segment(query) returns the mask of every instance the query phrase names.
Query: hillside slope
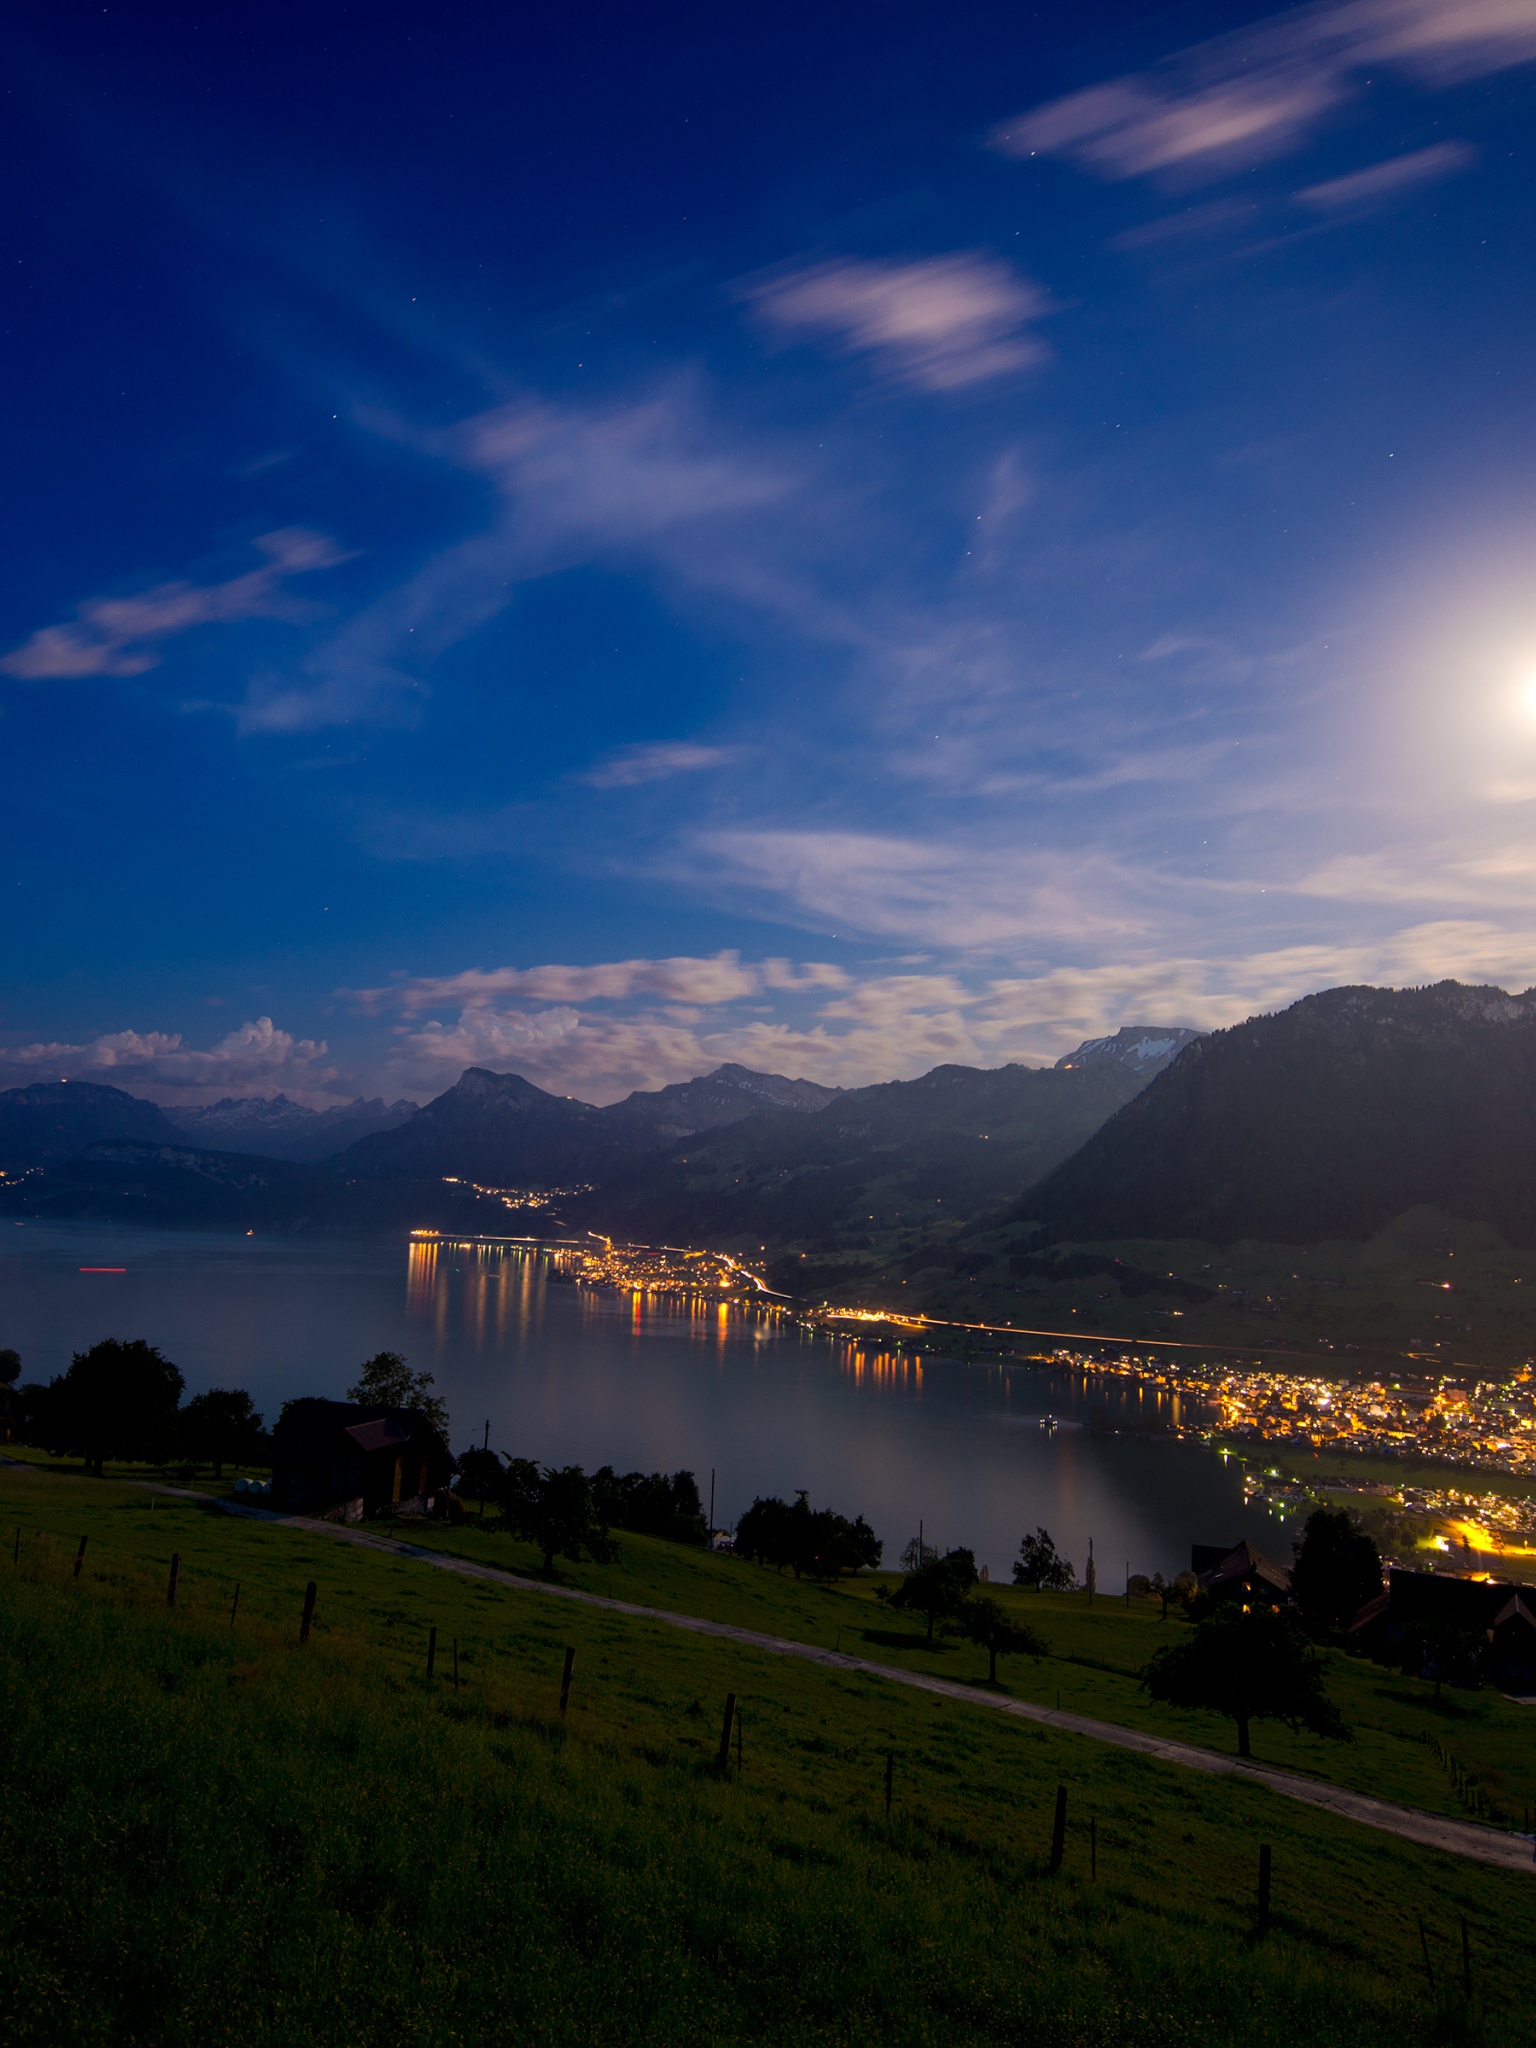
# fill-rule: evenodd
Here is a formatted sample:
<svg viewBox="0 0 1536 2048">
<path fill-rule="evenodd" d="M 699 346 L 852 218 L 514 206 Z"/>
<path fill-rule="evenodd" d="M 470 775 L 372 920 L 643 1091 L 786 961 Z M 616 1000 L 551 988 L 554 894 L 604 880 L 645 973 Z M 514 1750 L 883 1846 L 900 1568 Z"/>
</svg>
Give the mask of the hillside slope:
<svg viewBox="0 0 1536 2048">
<path fill-rule="evenodd" d="M 1536 990 L 1523 995 L 1447 982 L 1418 990 L 1334 989 L 1196 1042 L 1015 1206 L 1009 1219 L 1041 1226 L 1042 1241 L 1193 1240 L 1225 1245 L 1247 1238 L 1297 1244 L 1370 1237 L 1408 1209 L 1425 1205 L 1496 1228 L 1512 1245 L 1536 1246 Z"/>
</svg>

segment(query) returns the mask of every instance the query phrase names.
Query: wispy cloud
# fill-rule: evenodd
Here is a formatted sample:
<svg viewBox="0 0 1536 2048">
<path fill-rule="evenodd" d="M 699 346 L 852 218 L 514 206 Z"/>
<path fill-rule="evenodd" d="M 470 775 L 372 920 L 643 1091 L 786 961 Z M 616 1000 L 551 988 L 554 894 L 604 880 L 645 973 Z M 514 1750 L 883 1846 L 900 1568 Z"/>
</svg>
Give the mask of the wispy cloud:
<svg viewBox="0 0 1536 2048">
<path fill-rule="evenodd" d="M 124 1031 L 103 1034 L 81 1043 L 40 1043 L 0 1048 L 0 1086 L 23 1086 L 39 1080 L 89 1080 L 149 1093 L 156 1100 L 203 1102 L 233 1091 L 284 1092 L 299 1098 L 335 1099 L 328 1091 L 337 1076 L 325 1042 L 298 1038 L 276 1026 L 269 1016 L 245 1023 L 209 1048 L 190 1047 L 180 1033 Z"/>
<path fill-rule="evenodd" d="M 846 975 L 830 963 L 809 963 L 795 967 L 783 959 L 744 964 L 738 952 L 731 950 L 704 958 L 634 959 L 581 966 L 550 964 L 526 968 L 471 969 L 447 977 L 406 977 L 379 988 L 337 991 L 338 995 L 370 1015 L 392 1010 L 409 1015 L 455 1005 L 480 1006 L 508 996 L 555 1002 L 614 1001 L 645 995 L 691 1005 L 713 1006 L 755 996 L 764 989 L 795 990 L 845 986 Z"/>
<path fill-rule="evenodd" d="M 1357 91 L 1357 80 L 1373 67 L 1392 66 L 1432 85 L 1489 74 L 1536 59 L 1536 0 L 1322 0 L 1178 53 L 1152 71 L 1108 82 L 1045 104 L 994 128 L 991 146 L 1010 156 L 1058 155 L 1110 179 L 1128 179 L 1163 174 L 1203 178 L 1221 175 L 1238 164 L 1289 152 Z"/>
<path fill-rule="evenodd" d="M 1007 265 L 981 252 L 964 252 L 912 262 L 835 259 L 795 269 L 742 288 L 762 324 L 783 338 L 822 337 L 842 353 L 870 355 L 901 380 L 935 391 L 963 388 L 1026 368 L 1044 357 L 1045 345 L 1027 329 L 1049 309 L 1045 294 Z"/>
<path fill-rule="evenodd" d="M 1442 180 L 1469 167 L 1476 159 L 1476 151 L 1466 143 L 1449 141 L 1410 152 L 1345 175 L 1301 188 L 1295 197 L 1321 212 L 1332 213 L 1372 207 L 1401 192 Z"/>
<path fill-rule="evenodd" d="M 740 757 L 740 749 L 681 742 L 664 742 L 637 745 L 620 750 L 578 779 L 593 788 L 629 788 L 659 781 L 683 774 L 702 772 L 726 766 Z"/>
<path fill-rule="evenodd" d="M 369 413 L 361 423 L 425 457 L 487 481 L 496 493 L 493 517 L 483 529 L 429 556 L 404 582 L 374 600 L 313 651 L 297 671 L 255 681 L 240 712 L 241 729 L 248 733 L 310 730 L 360 717 L 392 719 L 426 687 L 434 662 L 506 610 L 526 581 L 584 561 L 631 569 L 639 564 L 694 587 L 724 582 L 748 598 L 761 579 L 737 538 L 741 527 L 792 496 L 799 481 L 783 460 L 722 432 L 707 420 L 694 391 L 682 380 L 662 395 L 583 408 L 519 399 L 464 419 L 446 431 L 422 429 L 397 417 Z"/>
<path fill-rule="evenodd" d="M 266 559 L 261 567 L 216 584 L 199 584 L 181 581 L 157 585 L 129 598 L 92 599 L 79 607 L 76 621 L 39 629 L 25 643 L 0 660 L 0 670 L 24 680 L 75 679 L 96 676 L 135 676 L 159 664 L 164 642 L 199 627 L 257 618 L 302 619 L 310 615 L 284 590 L 284 578 L 330 568 L 347 559 L 345 552 L 324 535 L 293 527 L 260 536 L 255 544 Z"/>
</svg>

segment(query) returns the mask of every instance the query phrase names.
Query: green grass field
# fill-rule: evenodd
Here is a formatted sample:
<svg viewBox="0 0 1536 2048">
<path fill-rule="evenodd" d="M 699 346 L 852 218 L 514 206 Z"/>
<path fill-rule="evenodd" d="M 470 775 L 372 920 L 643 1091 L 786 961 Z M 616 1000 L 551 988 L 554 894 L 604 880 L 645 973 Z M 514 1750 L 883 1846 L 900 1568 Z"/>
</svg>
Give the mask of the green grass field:
<svg viewBox="0 0 1536 2048">
<path fill-rule="evenodd" d="M 0 2033 L 17 2042 L 789 2042 L 1527 2041 L 1536 1973 L 1536 1879 L 1431 1853 L 1264 1793 L 883 1683 L 480 1582 L 125 1486 L 0 1467 L 4 1768 Z M 614 1567 L 563 1567 L 569 1582 L 979 1681 L 985 1666 L 959 1644 L 928 1651 L 861 1586 L 824 1591 L 733 1561 L 627 1536 Z M 1039 1614 L 1057 1655 L 1002 1669 L 1018 1692 L 1230 1748 L 1230 1730 L 1150 1708 L 1128 1674 L 1166 1634 L 1155 1611 L 1007 1593 Z M 1422 1741 L 1430 1689 L 1339 1660 L 1332 1686 L 1361 1740 L 1321 1756 L 1266 1727 L 1258 1754 L 1452 1813 L 1464 1810 Z M 1529 1784 L 1530 1721 L 1492 1695 L 1456 1694 L 1435 1730 L 1506 1800 Z M 743 1773 L 721 1781 L 713 1763 L 726 1690 L 744 1701 Z M 470 1527 L 434 1539 L 518 1570 L 533 1567 L 527 1548 Z M 1274 1847 L 1274 1926 L 1251 1938 L 1258 1842 Z M 1070 1790 L 1066 1869 L 1046 1873 L 1056 1785 Z M 1475 2005 L 1460 2001 L 1460 1916 L 1472 1927 Z M 571 1712 L 561 1725 L 555 1700 L 565 1645 L 578 1652 Z M 309 1578 L 320 1588 L 311 1643 L 298 1648 L 299 1603 Z M 164 1605 L 171 1552 L 182 1557 L 176 1612 Z M 426 1633 L 440 1630 L 437 1679 L 425 1681 Z M 1420 1947 L 1422 1918 L 1438 1976 L 1431 1998 Z M 883 1810 L 886 1752 L 895 1752 L 893 1811 Z"/>
</svg>

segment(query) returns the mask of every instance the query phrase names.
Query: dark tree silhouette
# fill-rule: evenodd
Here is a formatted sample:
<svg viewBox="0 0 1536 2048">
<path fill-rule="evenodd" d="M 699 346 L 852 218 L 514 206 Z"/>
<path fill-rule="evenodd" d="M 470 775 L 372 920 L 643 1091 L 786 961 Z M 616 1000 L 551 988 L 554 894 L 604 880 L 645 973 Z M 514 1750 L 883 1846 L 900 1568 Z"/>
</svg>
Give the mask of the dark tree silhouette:
<svg viewBox="0 0 1536 2048">
<path fill-rule="evenodd" d="M 1295 1559 L 1291 1574 L 1292 1595 L 1309 1625 L 1320 1630 L 1346 1628 L 1362 1607 L 1382 1590 L 1382 1561 L 1376 1544 L 1347 1510 L 1318 1508 L 1308 1518 L 1301 1541 L 1294 1546 Z"/>
<path fill-rule="evenodd" d="M 221 1478 L 224 1462 L 261 1463 L 267 1443 L 262 1417 L 254 1408 L 250 1393 L 236 1389 L 211 1389 L 191 1398 L 178 1414 L 177 1436 L 182 1455 L 195 1463 L 211 1462 L 215 1478 Z"/>
<path fill-rule="evenodd" d="M 172 1447 L 177 1411 L 184 1383 L 180 1370 L 145 1340 L 104 1340 L 85 1352 L 74 1354 L 67 1372 L 44 1385 L 25 1388 L 29 1427 L 34 1440 L 55 1454 L 81 1456 L 90 1472 L 101 1477 L 104 1459 L 137 1460 L 165 1457 Z"/>
<path fill-rule="evenodd" d="M 1014 1583 L 1037 1590 L 1071 1590 L 1076 1584 L 1075 1570 L 1069 1561 L 1060 1556 L 1048 1531 L 1041 1525 L 1034 1536 L 1025 1536 L 1021 1543 L 1019 1554 L 1012 1573 Z"/>
<path fill-rule="evenodd" d="M 805 1575 L 828 1582 L 844 1572 L 878 1567 L 883 1547 L 861 1514 L 851 1522 L 831 1509 L 810 1510 L 807 1493 L 801 1490 L 791 1506 L 776 1497 L 756 1498 L 738 1522 L 733 1545 L 736 1553 L 782 1569 L 788 1564 L 797 1579 Z"/>
<path fill-rule="evenodd" d="M 1027 1655 L 1037 1660 L 1049 1654 L 1049 1645 L 1033 1627 L 1015 1620 L 996 1597 L 972 1591 L 963 1601 L 952 1625 L 958 1634 L 987 1651 L 989 1658 L 989 1683 L 997 1683 L 997 1658 L 1004 1654 Z"/>
<path fill-rule="evenodd" d="M 501 1504 L 503 1518 L 517 1533 L 541 1549 L 545 1574 L 552 1574 L 557 1554 L 574 1562 L 588 1557 L 597 1562 L 611 1561 L 617 1549 L 597 1511 L 590 1482 L 581 1467 L 546 1468 L 524 1459 L 512 1459 L 508 1464 L 502 1481 Z"/>
<path fill-rule="evenodd" d="M 878 1596 L 897 1609 L 917 1612 L 925 1617 L 927 1625 L 926 1641 L 932 1642 L 936 1625 L 954 1620 L 959 1614 L 968 1594 L 978 1581 L 974 1553 L 960 1547 L 928 1561 L 909 1574 L 894 1592 L 881 1586 Z"/>
<path fill-rule="evenodd" d="M 487 1448 L 473 1446 L 458 1457 L 456 1490 L 465 1497 L 483 1502 L 497 1502 L 501 1500 L 506 1470 L 499 1454 Z"/>
<path fill-rule="evenodd" d="M 1181 1708 L 1213 1710 L 1236 1722 L 1239 1756 L 1250 1757 L 1249 1724 L 1258 1719 L 1272 1719 L 1334 1739 L 1351 1740 L 1350 1731 L 1323 1689 L 1323 1660 L 1291 1613 L 1263 1607 L 1247 1610 L 1234 1600 L 1225 1602 L 1184 1641 L 1158 1651 L 1142 1673 L 1142 1682 L 1153 1698 Z"/>
<path fill-rule="evenodd" d="M 413 1410 L 421 1412 L 447 1444 L 449 1431 L 449 1418 L 445 1403 L 430 1391 L 435 1383 L 433 1374 L 411 1371 L 403 1355 L 392 1351 L 382 1351 L 360 1366 L 358 1380 L 347 1391 L 347 1399 L 365 1405 Z"/>
<path fill-rule="evenodd" d="M 708 1528 L 694 1473 L 683 1469 L 672 1474 L 631 1472 L 619 1476 L 610 1465 L 595 1471 L 591 1481 L 598 1513 L 609 1526 L 700 1546 L 708 1542 Z"/>
</svg>

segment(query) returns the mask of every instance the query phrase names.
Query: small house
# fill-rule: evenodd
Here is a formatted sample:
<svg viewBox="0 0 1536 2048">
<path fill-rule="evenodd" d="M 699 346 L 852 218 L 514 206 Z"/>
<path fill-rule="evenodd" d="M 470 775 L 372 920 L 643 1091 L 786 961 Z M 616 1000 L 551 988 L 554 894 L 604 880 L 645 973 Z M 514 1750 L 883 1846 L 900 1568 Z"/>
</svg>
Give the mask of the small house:
<svg viewBox="0 0 1536 2048">
<path fill-rule="evenodd" d="M 1290 1602 L 1290 1573 L 1263 1557 L 1246 1538 L 1226 1551 L 1216 1546 L 1200 1545 L 1192 1546 L 1192 1565 L 1200 1591 L 1214 1601 L 1241 1600 L 1245 1606 L 1264 1605 L 1277 1608 Z"/>
<path fill-rule="evenodd" d="M 440 1434 L 422 1412 L 306 1397 L 286 1404 L 272 1433 L 273 1503 L 288 1511 L 352 1521 L 374 1513 L 429 1514 L 445 1499 L 455 1463 Z"/>
<path fill-rule="evenodd" d="M 1536 1589 L 1515 1582 L 1390 1568 L 1387 1590 L 1364 1605 L 1350 1627 L 1352 1646 L 1382 1661 L 1402 1662 L 1409 1671 L 1475 1680 L 1485 1671 L 1495 1682 L 1519 1693 L 1536 1689 Z"/>
</svg>

